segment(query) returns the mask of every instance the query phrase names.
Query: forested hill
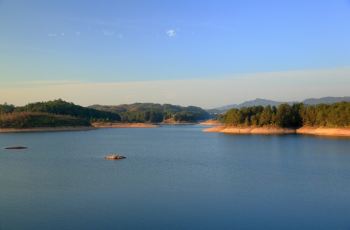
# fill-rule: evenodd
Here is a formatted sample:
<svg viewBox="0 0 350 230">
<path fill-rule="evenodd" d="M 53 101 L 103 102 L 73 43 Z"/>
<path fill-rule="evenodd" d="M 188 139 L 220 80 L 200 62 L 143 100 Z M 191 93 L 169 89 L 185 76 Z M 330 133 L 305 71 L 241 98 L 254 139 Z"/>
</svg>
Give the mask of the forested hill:
<svg viewBox="0 0 350 230">
<path fill-rule="evenodd" d="M 285 103 L 291 105 L 297 103 L 301 103 L 307 105 L 328 104 L 336 103 L 341 102 L 350 102 L 350 97 L 323 97 L 321 98 L 309 98 L 304 100 L 300 102 L 292 101 L 285 102 L 279 101 L 270 100 L 258 98 L 253 100 L 246 101 L 240 104 L 233 104 L 220 107 L 208 110 L 209 113 L 216 114 L 223 113 L 233 108 L 239 109 L 244 107 L 263 106 L 277 106 Z"/>
<path fill-rule="evenodd" d="M 166 104 L 163 105 L 150 103 L 137 103 L 128 105 L 110 106 L 103 106 L 97 105 L 89 107 L 84 107 L 58 99 L 52 101 L 31 103 L 24 106 L 17 107 L 9 104 L 0 104 L 0 128 L 18 128 L 45 127 L 80 126 L 90 126 L 92 122 L 98 121 L 101 122 L 146 122 L 157 123 L 165 121 L 186 122 L 193 122 L 208 119 L 209 115 L 206 111 L 198 107 L 192 106 L 185 107 Z"/>
<path fill-rule="evenodd" d="M 120 117 L 118 114 L 109 112 L 101 111 L 76 105 L 72 103 L 69 103 L 59 99 L 59 100 L 44 102 L 31 103 L 24 106 L 16 107 L 14 105 L 4 104 L 0 105 L 0 128 L 16 128 L 20 129 L 25 128 L 49 127 L 78 126 L 91 126 L 91 122 L 96 121 L 120 121 Z"/>
<path fill-rule="evenodd" d="M 27 112 L 14 112 L 12 113 L 6 113 L 0 114 L 0 128 L 12 128 L 19 129 L 32 128 L 55 127 L 66 127 L 87 126 L 92 126 L 88 120 L 74 117 L 65 115 L 58 115 L 45 113 Z"/>
<path fill-rule="evenodd" d="M 90 122 L 97 121 L 130 122 L 148 122 L 157 123 L 171 120 L 177 122 L 195 122 L 210 118 L 209 113 L 199 107 L 191 106 L 186 107 L 168 104 L 138 103 L 126 105 L 108 106 L 95 105 L 88 108 L 69 103 L 59 99 L 54 101 L 31 103 L 25 106 L 17 107 L 6 104 L 0 105 L 0 128 L 10 127 L 15 128 L 31 127 L 83 126 L 90 125 Z M 231 109 L 223 115 L 219 115 L 219 119 L 228 125 L 241 126 L 268 126 L 291 127 L 295 128 L 303 126 L 326 127 L 350 127 L 350 102 L 339 102 L 341 103 L 310 105 L 306 105 L 301 103 L 291 105 L 289 104 L 281 104 L 277 106 L 256 106 Z"/>
<path fill-rule="evenodd" d="M 91 121 L 101 120 L 116 121 L 120 121 L 120 117 L 118 114 L 84 107 L 58 99 L 53 101 L 43 102 L 30 103 L 22 107 L 18 107 L 14 108 L 14 112 L 36 112 L 53 114 L 60 115 L 68 115 L 74 117 L 82 118 Z"/>
<path fill-rule="evenodd" d="M 203 109 L 199 107 L 191 106 L 186 107 L 175 105 L 168 104 L 144 103 L 135 103 L 133 104 L 126 104 L 113 106 L 95 105 L 90 106 L 89 108 L 110 112 L 117 113 L 121 116 L 121 121 L 126 122 L 162 122 L 171 119 L 177 122 L 194 122 L 207 119 L 210 117 L 209 113 Z"/>
<path fill-rule="evenodd" d="M 234 108 L 222 115 L 221 119 L 226 125 L 239 126 L 256 126 L 260 127 L 265 126 L 273 126 L 293 128 L 298 128 L 303 126 L 320 127 L 350 127 L 350 102 L 338 102 L 340 103 L 328 104 L 309 105 L 301 104 L 295 104 L 291 105 L 287 104 L 281 104 L 278 106 L 265 106 L 267 107 L 260 106 L 246 107 L 239 109 Z"/>
</svg>

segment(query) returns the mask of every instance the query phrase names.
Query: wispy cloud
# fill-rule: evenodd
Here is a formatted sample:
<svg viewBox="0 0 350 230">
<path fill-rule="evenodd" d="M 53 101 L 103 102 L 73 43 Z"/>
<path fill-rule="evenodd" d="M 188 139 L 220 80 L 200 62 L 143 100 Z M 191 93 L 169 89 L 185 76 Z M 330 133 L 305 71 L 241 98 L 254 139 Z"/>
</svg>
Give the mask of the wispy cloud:
<svg viewBox="0 0 350 230">
<path fill-rule="evenodd" d="M 103 30 L 102 32 L 104 36 L 114 36 L 115 34 L 115 32 L 110 30 Z"/>
<path fill-rule="evenodd" d="M 176 30 L 172 29 L 170 29 L 166 31 L 166 35 L 171 38 L 175 37 L 177 34 Z"/>
<path fill-rule="evenodd" d="M 84 105 L 97 104 L 118 104 L 138 102 L 150 102 L 167 103 L 187 105 L 196 105 L 208 108 L 228 104 L 237 103 L 256 98 L 265 98 L 282 101 L 298 101 L 312 97 L 335 96 L 349 96 L 350 88 L 350 68 L 339 68 L 337 69 L 311 70 L 290 71 L 236 75 L 230 77 L 213 79 L 164 80 L 154 81 L 124 82 L 85 82 L 63 81 L 54 82 L 46 81 L 18 84 L 1 84 L 0 103 L 7 102 L 19 105 L 35 101 L 39 101 L 60 98 Z"/>
<path fill-rule="evenodd" d="M 63 32 L 59 33 L 48 33 L 47 36 L 50 37 L 57 37 L 61 36 L 61 37 L 65 36 L 65 33 Z"/>
</svg>

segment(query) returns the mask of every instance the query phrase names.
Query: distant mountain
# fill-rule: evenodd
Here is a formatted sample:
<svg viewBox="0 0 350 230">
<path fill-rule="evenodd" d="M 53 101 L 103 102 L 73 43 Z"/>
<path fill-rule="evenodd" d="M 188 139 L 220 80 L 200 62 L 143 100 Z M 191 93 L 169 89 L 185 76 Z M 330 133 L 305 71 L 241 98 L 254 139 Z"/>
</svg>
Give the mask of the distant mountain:
<svg viewBox="0 0 350 230">
<path fill-rule="evenodd" d="M 325 97 L 317 99 L 313 98 L 307 99 L 302 102 L 305 104 L 311 105 L 322 104 L 330 104 L 338 102 L 350 102 L 350 97 Z"/>
<path fill-rule="evenodd" d="M 258 98 L 257 99 L 244 102 L 240 104 L 233 104 L 227 105 L 212 109 L 207 110 L 208 112 L 213 114 L 218 113 L 223 113 L 230 109 L 235 108 L 249 107 L 256 106 L 265 106 L 269 105 L 273 106 L 277 106 L 283 103 L 293 104 L 298 102 L 282 102 L 264 99 Z M 303 103 L 308 105 L 325 104 L 331 104 L 333 103 L 345 101 L 346 102 L 350 102 L 350 97 L 324 97 L 320 98 L 312 98 L 306 99 L 300 103 Z"/>
<path fill-rule="evenodd" d="M 284 102 L 280 102 L 271 100 L 257 98 L 257 99 L 249 101 L 244 102 L 238 105 L 237 104 L 237 108 L 247 107 L 258 106 L 267 106 L 269 105 L 274 106 L 278 106 L 278 105 L 283 103 Z"/>
<path fill-rule="evenodd" d="M 236 104 L 229 104 L 231 105 L 227 105 L 219 107 L 212 109 L 208 109 L 207 111 L 212 114 L 221 113 L 222 113 L 228 110 L 233 108 L 237 108 L 238 105 Z"/>
<path fill-rule="evenodd" d="M 276 106 L 282 103 L 282 102 L 258 98 L 254 99 L 256 100 L 252 100 L 244 102 L 240 104 L 233 104 L 222 106 L 217 108 L 211 109 L 208 110 L 209 113 L 223 113 L 230 109 L 234 108 L 238 108 L 256 106 L 268 106 L 266 105 Z"/>
</svg>

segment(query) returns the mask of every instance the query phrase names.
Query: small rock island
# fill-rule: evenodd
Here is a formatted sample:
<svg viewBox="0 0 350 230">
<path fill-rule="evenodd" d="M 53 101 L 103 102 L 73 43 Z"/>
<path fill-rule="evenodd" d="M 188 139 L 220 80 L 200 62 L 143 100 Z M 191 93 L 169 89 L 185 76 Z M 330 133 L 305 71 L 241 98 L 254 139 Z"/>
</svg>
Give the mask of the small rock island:
<svg viewBox="0 0 350 230">
<path fill-rule="evenodd" d="M 104 157 L 106 158 L 104 159 L 109 160 L 119 160 L 124 159 L 127 157 L 117 154 L 110 154 Z"/>
<path fill-rule="evenodd" d="M 10 150 L 20 150 L 27 149 L 27 147 L 21 146 L 12 146 L 8 147 L 5 147 L 5 149 Z"/>
</svg>

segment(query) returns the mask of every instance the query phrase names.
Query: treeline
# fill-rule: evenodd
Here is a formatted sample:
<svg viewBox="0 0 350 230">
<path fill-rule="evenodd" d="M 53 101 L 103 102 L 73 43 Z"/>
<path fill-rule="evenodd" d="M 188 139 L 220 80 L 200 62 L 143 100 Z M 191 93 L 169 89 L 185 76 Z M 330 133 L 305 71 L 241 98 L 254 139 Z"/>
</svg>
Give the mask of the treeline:
<svg viewBox="0 0 350 230">
<path fill-rule="evenodd" d="M 350 102 L 340 102 L 342 103 L 337 103 L 329 105 L 322 104 L 314 106 L 305 106 L 301 112 L 301 116 L 303 120 L 303 124 L 309 126 L 313 126 L 336 127 L 350 127 Z"/>
<path fill-rule="evenodd" d="M 0 114 L 10 113 L 14 112 L 15 108 L 15 106 L 10 104 L 4 103 L 6 104 L 0 104 Z"/>
<path fill-rule="evenodd" d="M 53 101 L 32 103 L 28 104 L 24 106 L 16 107 L 15 106 L 6 104 L 0 105 L 0 113 L 24 112 L 45 113 L 60 115 L 66 115 L 85 119 L 89 121 L 120 121 L 121 119 L 118 114 L 84 107 L 58 99 Z"/>
<path fill-rule="evenodd" d="M 52 101 L 32 103 L 22 106 L 17 107 L 13 105 L 5 104 L 0 105 L 0 128 L 19 128 L 42 127 L 75 126 L 89 126 L 93 122 L 142 122 L 159 123 L 171 119 L 178 122 L 194 122 L 207 119 L 210 115 L 204 110 L 198 107 L 192 106 L 184 107 L 167 104 L 163 105 L 150 103 L 137 103 L 129 105 L 111 106 L 98 106 L 84 107 L 58 99 Z"/>
<path fill-rule="evenodd" d="M 326 127 L 350 127 L 350 102 L 339 102 L 341 103 L 312 105 L 296 104 L 291 105 L 287 104 L 282 104 L 278 106 L 265 106 L 267 107 L 260 106 L 246 107 L 239 109 L 232 109 L 227 112 L 220 118 L 226 125 L 239 126 L 273 126 L 295 128 L 303 126 Z"/>
<path fill-rule="evenodd" d="M 26 128 L 49 127 L 63 127 L 67 126 L 71 127 L 78 126 L 90 126 L 90 122 L 85 119 L 82 119 L 70 116 L 61 115 L 57 115 L 44 113 L 22 112 L 13 112 L 11 113 L 4 113 L 0 115 L 0 128 Z"/>
<path fill-rule="evenodd" d="M 133 103 L 135 104 L 112 106 L 93 105 L 89 107 L 99 110 L 111 112 L 119 114 L 122 122 L 140 122 L 159 123 L 171 119 L 177 122 L 194 122 L 207 119 L 210 117 L 209 113 L 201 108 L 193 106 L 184 107 L 175 105 L 165 104 L 164 105 L 152 103 Z"/>
<path fill-rule="evenodd" d="M 25 128 L 48 127 L 77 126 L 91 126 L 91 122 L 96 121 L 121 121 L 119 114 L 87 108 L 66 102 L 60 99 L 52 101 L 32 103 L 22 106 L 17 107 L 7 104 L 0 105 L 0 128 Z"/>
</svg>

